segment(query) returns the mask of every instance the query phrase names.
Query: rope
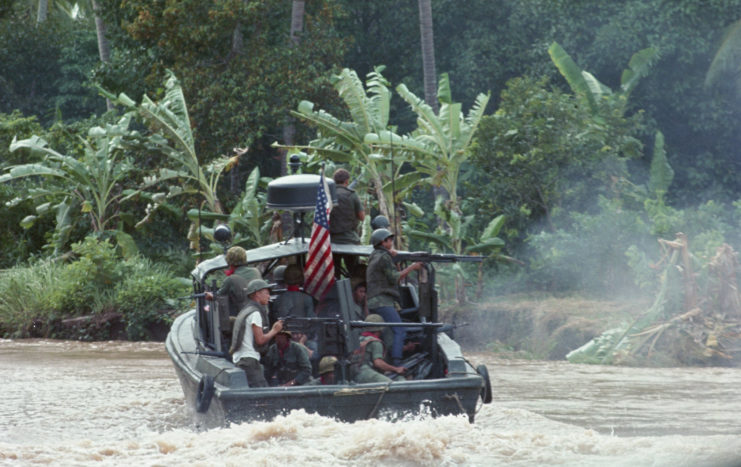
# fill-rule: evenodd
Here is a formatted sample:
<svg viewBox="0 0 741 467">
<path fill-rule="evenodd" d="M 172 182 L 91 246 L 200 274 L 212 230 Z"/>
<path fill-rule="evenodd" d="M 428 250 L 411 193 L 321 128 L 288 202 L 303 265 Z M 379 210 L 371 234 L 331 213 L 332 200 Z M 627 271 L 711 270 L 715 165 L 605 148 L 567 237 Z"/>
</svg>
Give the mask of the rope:
<svg viewBox="0 0 741 467">
<path fill-rule="evenodd" d="M 383 391 L 379 393 L 379 396 L 377 401 L 370 413 L 369 412 L 368 418 L 376 417 L 375 416 L 375 415 L 386 392 L 388 391 L 390 383 L 387 383 L 385 386 Z"/>
<path fill-rule="evenodd" d="M 461 402 L 459 397 L 457 393 L 453 393 L 452 395 L 450 394 L 446 394 L 445 398 L 450 399 L 454 399 L 457 403 L 461 413 L 467 413 Z"/>
</svg>

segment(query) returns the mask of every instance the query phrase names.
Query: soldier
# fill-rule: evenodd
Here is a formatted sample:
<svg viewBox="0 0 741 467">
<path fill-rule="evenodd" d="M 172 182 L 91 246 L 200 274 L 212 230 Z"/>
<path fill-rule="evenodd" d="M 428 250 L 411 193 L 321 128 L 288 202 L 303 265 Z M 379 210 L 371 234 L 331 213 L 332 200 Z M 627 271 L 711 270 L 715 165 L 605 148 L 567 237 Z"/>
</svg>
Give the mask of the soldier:
<svg viewBox="0 0 741 467">
<path fill-rule="evenodd" d="M 304 281 L 303 272 L 299 266 L 295 264 L 291 264 L 286 267 L 284 274 L 284 279 L 286 291 L 278 296 L 273 304 L 275 310 L 279 319 L 289 317 L 298 317 L 302 318 L 311 317 L 316 317 L 313 300 L 311 296 L 301 291 L 301 287 Z"/>
<path fill-rule="evenodd" d="M 336 384 L 335 373 L 335 365 L 338 361 L 336 357 L 332 356 L 323 356 L 319 363 L 318 370 L 319 378 L 313 380 L 306 385 L 331 385 Z"/>
<path fill-rule="evenodd" d="M 280 265 L 275 267 L 272 274 L 272 282 L 275 283 L 275 287 L 281 289 L 285 287 L 284 277 L 287 266 L 285 265 Z"/>
<path fill-rule="evenodd" d="M 349 183 L 350 175 L 348 171 L 344 169 L 337 169 L 333 176 L 336 186 L 336 192 L 338 204 L 332 210 L 330 214 L 330 228 L 331 240 L 333 243 L 346 244 L 360 244 L 360 240 L 357 233 L 357 224 L 365 219 L 365 215 L 363 207 L 356 193 L 348 187 Z"/>
<path fill-rule="evenodd" d="M 264 358 L 265 372 L 265 378 L 271 386 L 287 386 L 302 385 L 311 380 L 312 367 L 306 349 L 300 344 L 291 340 L 291 332 L 286 330 L 282 330 L 275 336 L 275 341 L 269 348 Z"/>
<path fill-rule="evenodd" d="M 371 227 L 374 231 L 375 230 L 382 228 L 389 229 L 390 225 L 389 221 L 387 217 L 383 215 L 378 215 L 372 219 L 371 222 Z"/>
<path fill-rule="evenodd" d="M 286 291 L 279 295 L 274 302 L 272 307 L 275 312 L 277 319 L 283 319 L 288 317 L 307 318 L 316 318 L 313 300 L 311 296 L 303 292 L 300 288 L 304 281 L 303 272 L 301 268 L 295 264 L 289 264 L 284 271 L 284 279 L 286 287 Z M 317 341 L 315 332 L 310 332 L 302 336 L 297 336 L 297 340 L 309 350 L 310 357 L 315 365 L 319 357 L 317 350 Z"/>
<path fill-rule="evenodd" d="M 360 338 L 360 344 L 359 348 L 355 350 L 351 356 L 351 370 L 353 378 L 357 383 L 390 382 L 390 378 L 384 375 L 385 372 L 394 372 L 401 375 L 405 373 L 406 367 L 391 365 L 384 360 L 385 348 L 379 336 L 384 327 L 371 326 L 363 328 Z M 371 323 L 379 323 L 384 322 L 383 318 L 379 315 L 375 314 L 369 314 L 365 321 Z"/>
<path fill-rule="evenodd" d="M 395 306 L 401 300 L 398 285 L 409 273 L 422 267 L 422 263 L 416 262 L 399 272 L 393 262 L 392 256 L 396 256 L 396 250 L 392 249 L 394 236 L 388 229 L 376 229 L 371 236 L 371 243 L 374 249 L 370 256 L 366 273 L 367 279 L 367 306 L 370 313 L 379 315 L 387 322 L 401 322 L 401 318 Z M 397 366 L 401 360 L 406 332 L 404 327 L 393 327 L 393 343 L 391 351 L 392 362 Z"/>
<path fill-rule="evenodd" d="M 231 316 L 236 316 L 247 301 L 247 296 L 245 291 L 250 281 L 262 278 L 260 273 L 256 268 L 246 266 L 247 258 L 246 252 L 243 247 L 235 246 L 228 249 L 225 259 L 229 267 L 226 271 L 227 277 L 218 291 L 216 295 L 229 297 L 229 311 Z M 213 294 L 210 292 L 206 292 L 204 297 L 208 300 L 213 300 Z"/>
<path fill-rule="evenodd" d="M 350 173 L 344 169 L 337 169 L 333 177 L 336 185 L 337 205 L 331 210 L 329 222 L 331 242 L 339 244 L 360 244 L 360 239 L 357 230 L 358 224 L 365 219 L 365 213 L 362 205 L 357 195 L 349 186 Z M 351 274 L 357 262 L 357 257 L 352 255 L 332 255 L 336 269 L 335 273 L 339 278 L 342 272 L 341 263 L 344 263 L 346 274 Z"/>
<path fill-rule="evenodd" d="M 258 348 L 269 343 L 272 338 L 282 330 L 282 321 L 276 321 L 268 333 L 263 332 L 263 314 L 270 299 L 270 285 L 262 279 L 255 279 L 248 284 L 246 291 L 248 299 L 246 304 L 240 312 L 234 324 L 232 340 L 229 352 L 235 365 L 244 370 L 250 387 L 263 387 L 267 386 L 262 366 L 259 361 L 260 355 Z"/>
</svg>

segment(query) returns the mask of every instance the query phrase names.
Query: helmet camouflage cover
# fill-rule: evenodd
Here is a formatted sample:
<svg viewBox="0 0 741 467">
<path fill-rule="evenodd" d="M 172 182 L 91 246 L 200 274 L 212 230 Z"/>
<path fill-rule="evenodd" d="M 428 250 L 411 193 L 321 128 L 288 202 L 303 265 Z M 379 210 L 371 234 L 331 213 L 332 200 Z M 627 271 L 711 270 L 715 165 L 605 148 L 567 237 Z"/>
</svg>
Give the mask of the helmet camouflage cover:
<svg viewBox="0 0 741 467">
<path fill-rule="evenodd" d="M 246 251 L 244 248 L 237 246 L 233 246 L 227 251 L 225 259 L 227 264 L 231 266 L 239 266 L 245 264 L 247 261 L 247 256 Z"/>
<path fill-rule="evenodd" d="M 318 367 L 318 372 L 320 375 L 334 371 L 336 362 L 338 361 L 336 357 L 332 356 L 324 356 L 320 361 Z"/>
<path fill-rule="evenodd" d="M 381 323 L 385 322 L 382 316 L 374 313 L 371 313 L 366 317 L 365 322 L 370 323 Z M 370 326 L 362 328 L 367 331 L 375 332 L 379 332 L 383 330 L 383 327 L 379 326 Z"/>
</svg>

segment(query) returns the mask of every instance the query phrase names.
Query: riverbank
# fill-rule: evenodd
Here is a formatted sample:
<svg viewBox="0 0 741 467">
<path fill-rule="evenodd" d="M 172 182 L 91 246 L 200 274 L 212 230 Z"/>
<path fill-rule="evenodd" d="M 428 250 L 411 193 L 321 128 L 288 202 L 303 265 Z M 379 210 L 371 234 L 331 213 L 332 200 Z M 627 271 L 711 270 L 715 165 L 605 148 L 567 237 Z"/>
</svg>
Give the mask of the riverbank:
<svg viewBox="0 0 741 467">
<path fill-rule="evenodd" d="M 571 351 L 583 345 L 606 330 L 632 320 L 649 306 L 648 300 L 631 300 L 609 301 L 589 299 L 577 296 L 563 297 L 512 295 L 471 304 L 464 310 L 443 309 L 441 313 L 445 321 L 456 323 L 455 338 L 470 350 L 486 350 L 494 352 L 502 357 L 554 360 L 562 360 Z"/>
</svg>

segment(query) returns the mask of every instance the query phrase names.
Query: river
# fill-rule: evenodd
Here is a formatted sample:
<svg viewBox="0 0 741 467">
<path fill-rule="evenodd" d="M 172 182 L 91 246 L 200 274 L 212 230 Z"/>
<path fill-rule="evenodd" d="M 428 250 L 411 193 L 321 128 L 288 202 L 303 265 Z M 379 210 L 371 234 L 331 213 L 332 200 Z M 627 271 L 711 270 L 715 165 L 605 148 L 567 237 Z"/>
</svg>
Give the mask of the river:
<svg viewBox="0 0 741 467">
<path fill-rule="evenodd" d="M 486 363 L 492 376 L 494 403 L 482 406 L 473 425 L 464 417 L 431 418 L 420 416 L 399 422 L 372 420 L 348 424 L 297 411 L 270 422 L 236 424 L 221 429 L 199 430 L 183 400 L 181 389 L 163 344 L 118 342 L 87 343 L 45 340 L 0 340 L 0 386 L 3 403 L 0 407 L 0 465 L 158 466 L 167 465 L 352 465 L 675 466 L 741 466 L 741 369 L 713 368 L 642 369 L 581 365 L 547 361 L 499 360 L 487 353 L 468 354 L 473 364 Z"/>
</svg>

